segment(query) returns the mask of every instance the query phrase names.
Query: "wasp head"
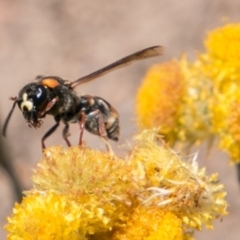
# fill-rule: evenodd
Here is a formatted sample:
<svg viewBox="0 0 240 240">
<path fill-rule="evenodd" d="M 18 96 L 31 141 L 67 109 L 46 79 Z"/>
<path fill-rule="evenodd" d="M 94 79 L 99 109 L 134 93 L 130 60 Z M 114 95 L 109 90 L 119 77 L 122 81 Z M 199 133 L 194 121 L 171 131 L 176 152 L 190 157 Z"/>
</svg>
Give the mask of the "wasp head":
<svg viewBox="0 0 240 240">
<path fill-rule="evenodd" d="M 43 122 L 38 118 L 42 117 L 43 110 L 46 105 L 48 101 L 48 95 L 47 88 L 40 84 L 35 83 L 31 83 L 27 85 L 19 92 L 19 95 L 16 101 L 26 121 L 30 127 L 39 128 Z"/>
</svg>

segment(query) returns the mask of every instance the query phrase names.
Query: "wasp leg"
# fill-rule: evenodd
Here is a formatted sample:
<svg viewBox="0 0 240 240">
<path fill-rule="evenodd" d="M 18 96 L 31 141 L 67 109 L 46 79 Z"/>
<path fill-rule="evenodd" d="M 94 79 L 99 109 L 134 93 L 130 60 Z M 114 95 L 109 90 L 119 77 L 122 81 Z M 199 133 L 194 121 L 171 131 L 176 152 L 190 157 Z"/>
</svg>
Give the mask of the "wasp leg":
<svg viewBox="0 0 240 240">
<path fill-rule="evenodd" d="M 45 139 L 51 135 L 57 128 L 59 125 L 59 120 L 53 127 L 48 130 L 42 138 L 41 140 L 42 144 L 42 149 L 45 149 L 46 148 L 44 143 Z"/>
<path fill-rule="evenodd" d="M 80 114 L 80 123 L 79 121 L 80 127 L 80 131 L 79 142 L 79 146 L 82 146 L 83 143 L 82 140 L 84 129 L 85 127 L 86 117 L 85 113 L 81 111 Z"/>
<path fill-rule="evenodd" d="M 39 114 L 38 118 L 42 117 L 47 111 L 48 111 L 55 105 L 58 100 L 59 102 L 59 98 L 57 97 L 54 98 L 49 102 L 47 104 L 44 108 Z"/>
<path fill-rule="evenodd" d="M 111 156 L 115 156 L 114 151 L 113 151 L 111 146 L 107 138 L 105 137 L 100 137 L 100 138 L 105 144 L 108 152 Z"/>
<path fill-rule="evenodd" d="M 68 132 L 69 128 L 69 124 L 67 123 L 65 123 L 65 126 L 63 130 L 63 137 L 66 142 L 69 148 L 70 146 L 71 148 L 71 144 L 68 139 L 68 135 L 69 137 L 70 135 Z"/>
<path fill-rule="evenodd" d="M 99 135 L 107 141 L 107 133 L 106 128 L 105 126 L 103 117 L 99 110 L 96 110 L 96 114 L 98 115 L 98 121 L 99 131 Z"/>
<path fill-rule="evenodd" d="M 104 121 L 103 116 L 99 110 L 97 110 L 93 111 L 90 115 L 94 115 L 97 116 L 98 121 L 99 135 L 101 139 L 102 139 L 106 146 L 108 152 L 112 155 L 114 155 L 113 151 L 110 144 L 109 144 L 108 140 L 107 133 Z"/>
<path fill-rule="evenodd" d="M 98 120 L 99 130 L 100 138 L 102 139 L 106 146 L 107 150 L 110 154 L 110 155 L 114 156 L 114 153 L 111 147 L 111 146 L 108 141 L 107 133 L 103 118 L 102 114 L 98 111 Z"/>
</svg>

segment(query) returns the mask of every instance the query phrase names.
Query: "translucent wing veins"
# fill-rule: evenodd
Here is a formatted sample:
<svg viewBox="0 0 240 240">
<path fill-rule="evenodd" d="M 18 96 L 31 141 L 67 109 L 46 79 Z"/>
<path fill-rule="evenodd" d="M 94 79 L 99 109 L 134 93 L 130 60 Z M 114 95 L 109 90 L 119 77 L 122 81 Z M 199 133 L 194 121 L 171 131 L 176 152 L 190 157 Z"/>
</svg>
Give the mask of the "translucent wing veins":
<svg viewBox="0 0 240 240">
<path fill-rule="evenodd" d="M 140 60 L 152 57 L 158 56 L 163 54 L 164 48 L 161 46 L 154 46 L 139 51 L 125 57 L 109 65 L 90 74 L 80 78 L 76 80 L 70 84 L 70 88 L 74 88 L 80 84 L 90 81 L 94 79 L 102 76 L 110 72 L 119 68 L 121 68 L 133 62 L 134 61 Z"/>
</svg>

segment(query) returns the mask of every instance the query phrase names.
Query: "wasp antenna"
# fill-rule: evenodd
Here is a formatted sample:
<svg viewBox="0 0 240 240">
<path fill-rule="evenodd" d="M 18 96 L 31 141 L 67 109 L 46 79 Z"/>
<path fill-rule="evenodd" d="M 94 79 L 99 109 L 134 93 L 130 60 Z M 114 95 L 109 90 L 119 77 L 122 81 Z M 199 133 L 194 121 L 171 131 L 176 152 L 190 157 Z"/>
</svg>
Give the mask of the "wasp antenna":
<svg viewBox="0 0 240 240">
<path fill-rule="evenodd" d="M 6 130 L 10 119 L 17 103 L 18 103 L 20 99 L 18 99 L 15 97 L 16 98 L 12 98 L 10 99 L 15 101 L 14 102 L 12 108 L 9 113 L 7 117 L 3 126 L 2 133 L 3 136 L 6 137 Z"/>
</svg>

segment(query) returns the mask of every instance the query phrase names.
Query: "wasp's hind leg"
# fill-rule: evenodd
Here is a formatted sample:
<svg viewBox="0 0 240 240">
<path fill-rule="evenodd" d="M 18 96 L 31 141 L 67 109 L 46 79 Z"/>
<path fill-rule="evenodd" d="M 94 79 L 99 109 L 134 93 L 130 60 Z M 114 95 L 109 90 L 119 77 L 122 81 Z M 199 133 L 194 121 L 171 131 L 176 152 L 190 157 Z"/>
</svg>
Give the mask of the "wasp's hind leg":
<svg viewBox="0 0 240 240">
<path fill-rule="evenodd" d="M 90 120 L 87 121 L 86 126 L 85 126 L 88 131 L 100 136 L 101 140 L 102 139 L 106 146 L 108 152 L 112 154 L 110 155 L 114 155 L 111 146 L 108 141 L 108 136 L 106 127 L 102 113 L 97 109 L 98 110 L 93 111 L 89 114 L 87 116 Z"/>
<path fill-rule="evenodd" d="M 71 148 L 71 144 L 69 140 L 68 139 L 68 138 L 70 135 L 68 131 L 69 129 L 69 124 L 67 123 L 65 123 L 65 126 L 62 133 L 63 137 L 63 138 L 67 144 L 69 148 L 70 146 Z"/>
<path fill-rule="evenodd" d="M 105 143 L 108 153 L 112 156 L 115 156 L 114 151 L 113 151 L 111 146 L 107 138 L 105 137 L 101 137 L 100 135 L 100 139 Z"/>
<path fill-rule="evenodd" d="M 83 141 L 82 141 L 84 129 L 85 129 L 86 117 L 85 113 L 82 111 L 80 113 L 80 118 L 79 122 L 80 128 L 79 145 L 80 146 L 84 145 L 83 144 Z"/>
<path fill-rule="evenodd" d="M 114 153 L 110 144 L 109 143 L 107 135 L 106 127 L 104 121 L 103 116 L 99 110 L 97 110 L 98 114 L 98 120 L 99 134 L 101 139 L 105 144 L 108 152 L 112 155 L 114 155 Z"/>
</svg>

